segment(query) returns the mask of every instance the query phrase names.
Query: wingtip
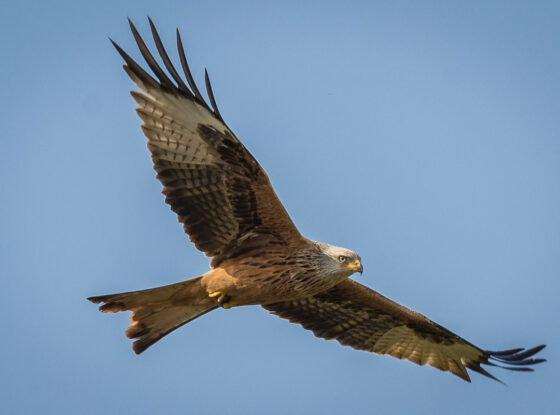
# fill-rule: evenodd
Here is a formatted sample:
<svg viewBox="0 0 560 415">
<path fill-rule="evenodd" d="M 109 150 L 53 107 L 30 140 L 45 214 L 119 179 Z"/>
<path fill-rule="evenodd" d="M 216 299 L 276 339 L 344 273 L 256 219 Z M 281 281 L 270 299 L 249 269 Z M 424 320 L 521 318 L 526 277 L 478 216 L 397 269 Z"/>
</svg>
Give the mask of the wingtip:
<svg viewBox="0 0 560 415">
<path fill-rule="evenodd" d="M 213 92 L 213 91 L 208 73 L 207 68 L 204 69 L 205 73 L 205 81 L 207 92 L 214 114 L 219 120 L 223 121 L 223 119 L 217 106 Z"/>
<path fill-rule="evenodd" d="M 519 348 L 503 351 L 486 351 L 487 354 L 492 358 L 499 361 L 514 364 L 521 364 L 525 362 L 531 362 L 539 359 L 528 359 L 543 350 L 546 346 L 545 344 L 541 344 L 541 345 L 526 349 L 524 348 Z"/>
<path fill-rule="evenodd" d="M 546 344 L 542 344 L 533 348 L 535 351 L 536 349 L 535 353 L 537 353 L 541 351 L 542 350 L 548 346 Z"/>
<path fill-rule="evenodd" d="M 157 32 L 155 25 L 149 15 L 147 17 L 152 33 L 155 31 Z"/>
<path fill-rule="evenodd" d="M 483 363 L 493 366 L 508 370 L 522 372 L 533 372 L 534 370 L 531 366 L 541 363 L 546 362 L 546 359 L 542 358 L 531 358 L 546 347 L 545 343 L 541 345 L 527 349 L 523 348 L 519 348 L 502 351 L 493 351 L 491 352 L 487 351 L 487 361 Z"/>
<path fill-rule="evenodd" d="M 90 296 L 92 297 L 88 297 L 87 300 L 95 304 L 97 304 L 101 302 L 102 301 L 100 297 L 101 296 Z"/>
<path fill-rule="evenodd" d="M 134 36 L 136 41 L 138 42 L 138 40 L 139 36 L 141 40 L 141 38 L 140 35 L 136 27 L 130 18 L 128 18 L 129 25 L 132 32 L 133 32 L 133 36 Z"/>
<path fill-rule="evenodd" d="M 196 100 L 202 105 L 209 109 L 210 109 L 206 103 L 199 90 L 192 76 L 187 60 L 179 29 L 177 27 L 176 32 L 177 51 L 179 55 L 180 63 L 188 83 L 194 95 Z"/>
<path fill-rule="evenodd" d="M 131 59 L 128 55 L 115 41 L 110 38 L 109 39 L 110 41 L 117 51 L 125 61 L 128 64 Z"/>
<path fill-rule="evenodd" d="M 142 339 L 137 339 L 139 340 L 134 341 L 132 345 L 133 350 L 136 355 L 140 355 L 142 353 L 154 343 L 152 342 L 146 341 Z"/>
<path fill-rule="evenodd" d="M 137 34 L 138 32 L 133 22 L 130 17 L 127 17 L 127 22 L 128 20 L 129 26 L 130 28 L 133 33 L 133 34 Z"/>
</svg>

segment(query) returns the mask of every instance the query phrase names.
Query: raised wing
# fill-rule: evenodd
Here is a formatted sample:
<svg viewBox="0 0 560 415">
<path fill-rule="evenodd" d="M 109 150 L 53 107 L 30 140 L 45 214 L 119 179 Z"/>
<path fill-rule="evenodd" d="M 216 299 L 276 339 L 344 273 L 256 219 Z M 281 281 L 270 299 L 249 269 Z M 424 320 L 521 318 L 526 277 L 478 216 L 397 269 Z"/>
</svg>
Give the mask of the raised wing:
<svg viewBox="0 0 560 415">
<path fill-rule="evenodd" d="M 114 42 L 114 46 L 126 62 L 124 69 L 141 91 L 131 91 L 132 96 L 138 104 L 137 112 L 143 122 L 142 128 L 147 139 L 157 177 L 164 186 L 163 193 L 191 240 L 199 250 L 214 258 L 213 265 L 219 264 L 220 258 L 235 256 L 242 249 L 245 241 L 252 240 L 261 237 L 286 245 L 302 243 L 303 239 L 274 192 L 266 174 L 255 159 L 224 123 L 216 105 L 207 72 L 205 77 L 207 90 L 212 107 L 208 106 L 194 82 L 186 60 L 180 36 L 177 30 L 178 52 L 187 83 L 182 79 L 169 59 L 153 23 L 149 20 L 155 44 L 165 67 L 172 79 L 169 78 L 150 52 L 130 20 L 130 26 L 141 53 L 157 79 L 152 77 Z"/>
<path fill-rule="evenodd" d="M 530 358 L 543 349 L 545 345 L 526 350 L 521 348 L 503 351 L 484 351 L 422 315 L 407 308 L 352 280 L 346 280 L 326 292 L 310 297 L 262 306 L 274 314 L 313 331 L 316 336 L 326 339 L 335 339 L 344 345 L 379 354 L 387 354 L 400 359 L 406 359 L 419 365 L 427 364 L 443 371 L 448 371 L 470 382 L 467 368 L 496 380 L 496 378 L 481 367 L 481 363 L 518 371 L 533 371 L 529 366 L 546 360 Z"/>
</svg>

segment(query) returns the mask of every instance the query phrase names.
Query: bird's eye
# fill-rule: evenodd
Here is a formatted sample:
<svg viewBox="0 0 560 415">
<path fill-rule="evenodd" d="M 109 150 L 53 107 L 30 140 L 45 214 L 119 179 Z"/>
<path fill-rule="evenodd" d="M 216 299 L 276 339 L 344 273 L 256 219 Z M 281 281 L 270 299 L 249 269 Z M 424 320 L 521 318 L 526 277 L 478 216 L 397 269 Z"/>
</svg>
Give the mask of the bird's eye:
<svg viewBox="0 0 560 415">
<path fill-rule="evenodd" d="M 341 263 L 345 262 L 347 259 L 347 257 L 345 256 L 339 256 L 339 258 L 338 258 Z"/>
</svg>

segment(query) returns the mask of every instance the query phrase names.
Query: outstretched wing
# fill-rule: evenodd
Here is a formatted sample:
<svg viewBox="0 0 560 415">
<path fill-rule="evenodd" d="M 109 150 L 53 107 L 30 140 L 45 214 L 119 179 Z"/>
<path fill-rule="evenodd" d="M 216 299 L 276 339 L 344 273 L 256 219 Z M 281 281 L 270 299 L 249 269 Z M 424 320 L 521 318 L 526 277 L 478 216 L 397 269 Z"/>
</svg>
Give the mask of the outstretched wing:
<svg viewBox="0 0 560 415">
<path fill-rule="evenodd" d="M 266 305 L 262 307 L 277 315 L 312 331 L 316 336 L 327 339 L 335 339 L 344 345 L 348 345 L 356 349 L 382 354 L 387 354 L 400 359 L 406 359 L 419 365 L 427 364 L 444 371 L 448 371 L 470 382 L 466 367 L 494 379 L 499 380 L 483 369 L 480 364 L 504 367 L 511 370 L 524 371 L 533 371 L 529 366 L 545 360 L 530 358 L 544 348 L 543 345 L 527 350 L 521 348 L 503 351 L 484 351 L 422 315 L 407 308 L 352 280 L 347 280 L 325 292 L 312 297 Z"/>
<path fill-rule="evenodd" d="M 149 20 L 155 44 L 165 67 L 172 79 L 169 78 L 150 52 L 130 20 L 130 26 L 141 53 L 157 79 L 152 77 L 114 42 L 114 46 L 126 62 L 124 69 L 141 91 L 131 91 L 132 96 L 138 104 L 137 112 L 143 122 L 142 128 L 147 139 L 157 177 L 164 186 L 163 193 L 166 197 L 166 201 L 177 214 L 191 240 L 199 250 L 212 257 L 235 254 L 236 249 L 241 249 L 240 242 L 263 236 L 285 245 L 300 243 L 303 239 L 274 192 L 266 174 L 255 159 L 224 123 L 216 105 L 207 73 L 205 79 L 211 107 L 206 103 L 194 82 L 187 63 L 180 36 L 177 30 L 177 43 L 180 60 L 188 85 L 184 82 L 169 59 L 153 23 Z"/>
</svg>

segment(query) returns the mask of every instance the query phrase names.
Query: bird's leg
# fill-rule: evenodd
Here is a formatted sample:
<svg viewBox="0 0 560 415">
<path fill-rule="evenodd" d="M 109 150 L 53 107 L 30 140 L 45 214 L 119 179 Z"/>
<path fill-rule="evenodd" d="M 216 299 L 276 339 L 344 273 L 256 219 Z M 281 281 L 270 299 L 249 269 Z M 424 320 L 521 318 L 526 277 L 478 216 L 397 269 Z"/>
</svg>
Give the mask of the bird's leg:
<svg viewBox="0 0 560 415">
<path fill-rule="evenodd" d="M 225 291 L 214 291 L 216 292 L 209 293 L 209 297 L 212 298 L 216 298 L 217 303 L 220 305 L 222 304 L 227 295 Z"/>
<path fill-rule="evenodd" d="M 238 294 L 237 289 L 238 279 L 230 275 L 224 269 L 219 268 L 211 270 L 202 277 L 202 284 L 208 294 L 209 298 L 213 298 L 218 303 L 216 304 L 227 309 L 238 305 L 237 301 L 234 302 L 231 300 L 232 296 L 238 299 Z"/>
<path fill-rule="evenodd" d="M 223 304 L 222 303 L 226 297 L 227 294 L 223 291 L 215 291 L 212 293 L 208 294 L 208 297 L 212 298 L 216 298 L 217 303 L 219 304 Z M 219 297 L 217 298 L 215 297 Z"/>
<path fill-rule="evenodd" d="M 225 291 L 214 291 L 209 294 L 209 297 L 214 298 L 216 298 L 217 303 L 223 307 L 223 308 L 228 309 L 236 305 L 230 298 Z"/>
</svg>

